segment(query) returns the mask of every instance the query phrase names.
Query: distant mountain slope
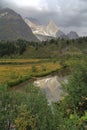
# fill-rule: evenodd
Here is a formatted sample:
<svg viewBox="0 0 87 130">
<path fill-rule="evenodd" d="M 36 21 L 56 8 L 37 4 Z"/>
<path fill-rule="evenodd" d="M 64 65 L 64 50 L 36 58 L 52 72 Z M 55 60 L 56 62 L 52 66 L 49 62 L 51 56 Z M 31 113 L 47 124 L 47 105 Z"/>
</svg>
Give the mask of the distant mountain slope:
<svg viewBox="0 0 87 130">
<path fill-rule="evenodd" d="M 67 34 L 68 39 L 75 39 L 79 38 L 78 34 L 76 32 L 72 31 Z"/>
<path fill-rule="evenodd" d="M 31 27 L 33 34 L 35 34 L 36 37 L 41 41 L 45 41 L 51 39 L 59 38 L 70 39 L 75 39 L 79 37 L 77 33 L 72 31 L 68 34 L 67 35 L 58 28 L 58 27 L 52 19 L 47 25 L 43 25 L 39 24 L 38 20 L 33 18 L 25 18 L 24 20 L 26 24 L 30 27 Z"/>
<path fill-rule="evenodd" d="M 29 21 L 29 18 L 26 18 L 24 19 L 27 24 L 27 25 L 31 27 L 33 33 L 37 36 L 39 36 L 39 39 L 41 39 L 40 36 L 42 37 L 42 35 L 45 39 L 49 37 L 56 37 L 56 34 L 58 30 L 58 28 L 55 23 L 51 20 L 48 24 L 47 26 L 38 24 L 38 26 L 34 21 L 33 23 L 30 19 Z"/>
<path fill-rule="evenodd" d="M 67 35 L 64 35 L 66 34 L 61 31 L 59 29 L 57 33 L 56 34 L 57 39 L 58 38 L 62 38 L 67 39 Z"/>
<path fill-rule="evenodd" d="M 30 41 L 37 41 L 37 39 L 34 35 L 29 27 L 24 21 L 21 16 L 12 10 L 8 8 L 0 10 L 0 40 L 11 40 L 24 39 Z"/>
</svg>

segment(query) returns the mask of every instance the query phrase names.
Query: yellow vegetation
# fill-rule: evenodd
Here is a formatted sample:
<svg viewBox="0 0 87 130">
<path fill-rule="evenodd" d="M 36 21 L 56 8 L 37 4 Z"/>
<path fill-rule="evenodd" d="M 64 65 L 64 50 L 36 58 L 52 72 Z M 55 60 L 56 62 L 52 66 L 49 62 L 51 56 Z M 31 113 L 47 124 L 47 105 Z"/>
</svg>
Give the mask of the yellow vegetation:
<svg viewBox="0 0 87 130">
<path fill-rule="evenodd" d="M 27 62 L 31 62 L 33 63 L 23 64 L 18 65 L 16 64 L 6 64 L 0 65 L 0 84 L 7 83 L 15 83 L 20 81 L 20 82 L 27 79 L 28 78 L 33 76 L 37 76 L 41 75 L 41 76 L 56 70 L 60 68 L 60 64 L 59 66 L 58 62 L 54 63 L 50 61 L 44 62 L 44 60 L 41 62 L 36 62 L 40 60 L 36 59 L 37 60 L 21 60 L 23 59 L 19 60 L 20 59 L 16 60 L 14 59 L 12 60 L 6 60 L 6 62 L 10 62 L 8 61 L 12 62 L 10 61 L 25 63 L 27 61 Z M 33 66 L 36 70 L 36 71 L 33 70 Z"/>
</svg>

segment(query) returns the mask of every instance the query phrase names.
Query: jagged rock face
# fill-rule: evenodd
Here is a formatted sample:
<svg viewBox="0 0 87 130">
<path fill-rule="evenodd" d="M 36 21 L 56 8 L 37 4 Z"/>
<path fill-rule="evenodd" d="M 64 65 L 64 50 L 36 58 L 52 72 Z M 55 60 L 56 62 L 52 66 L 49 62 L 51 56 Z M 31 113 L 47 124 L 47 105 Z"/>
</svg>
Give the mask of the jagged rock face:
<svg viewBox="0 0 87 130">
<path fill-rule="evenodd" d="M 49 22 L 47 26 L 42 25 L 38 25 L 32 22 L 27 18 L 25 18 L 25 22 L 26 22 L 28 26 L 30 26 L 32 30 L 35 35 L 41 35 L 53 37 L 56 37 L 56 34 L 58 30 L 58 28 L 54 22 L 52 21 Z"/>
<path fill-rule="evenodd" d="M 78 34 L 76 32 L 72 31 L 71 32 L 67 34 L 68 39 L 75 39 L 79 38 Z"/>
<path fill-rule="evenodd" d="M 62 38 L 66 39 L 68 37 L 64 34 L 66 33 L 63 33 L 63 32 L 59 30 L 56 34 L 57 39 L 58 38 Z"/>
<path fill-rule="evenodd" d="M 58 28 L 54 22 L 52 21 L 51 20 L 47 26 L 47 34 L 48 32 L 49 36 L 56 37 L 56 33 L 58 32 Z"/>
<path fill-rule="evenodd" d="M 22 39 L 30 41 L 37 41 L 37 39 L 32 32 L 30 28 L 24 21 L 21 16 L 12 10 L 8 8 L 0 10 L 0 40 L 13 40 Z"/>
<path fill-rule="evenodd" d="M 40 41 L 43 41 L 51 39 L 59 38 L 70 39 L 74 39 L 78 38 L 78 34 L 77 33 L 72 31 L 68 34 L 67 35 L 58 29 L 57 25 L 54 23 L 55 22 L 51 20 L 48 24 L 49 25 L 45 26 L 38 23 L 40 22 L 36 23 L 37 20 L 33 19 L 33 23 L 31 18 L 29 21 L 29 18 L 25 18 L 24 20 L 26 24 L 27 22 L 27 25 L 31 27 L 32 31 L 35 35 Z"/>
</svg>

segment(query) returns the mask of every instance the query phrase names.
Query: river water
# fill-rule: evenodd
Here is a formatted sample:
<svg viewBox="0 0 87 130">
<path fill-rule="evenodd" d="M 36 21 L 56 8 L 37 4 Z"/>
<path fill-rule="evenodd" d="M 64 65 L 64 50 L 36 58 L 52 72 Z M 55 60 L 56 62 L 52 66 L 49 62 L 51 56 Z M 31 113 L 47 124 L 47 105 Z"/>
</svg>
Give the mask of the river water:
<svg viewBox="0 0 87 130">
<path fill-rule="evenodd" d="M 36 79 L 38 80 L 34 81 L 34 85 L 38 87 L 40 87 L 41 91 L 44 92 L 45 92 L 47 99 L 50 105 L 52 102 L 56 102 L 60 100 L 64 95 L 63 89 L 61 84 L 64 82 L 67 82 L 67 78 L 65 77 L 54 76 L 50 76 L 48 77 L 42 78 L 38 78 Z"/>
</svg>

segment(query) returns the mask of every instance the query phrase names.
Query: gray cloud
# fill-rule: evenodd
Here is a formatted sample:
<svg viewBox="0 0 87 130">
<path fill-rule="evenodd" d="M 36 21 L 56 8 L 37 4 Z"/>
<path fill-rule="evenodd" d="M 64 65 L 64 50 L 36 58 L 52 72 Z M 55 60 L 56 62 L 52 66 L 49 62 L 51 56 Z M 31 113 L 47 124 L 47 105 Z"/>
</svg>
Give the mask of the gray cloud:
<svg viewBox="0 0 87 130">
<path fill-rule="evenodd" d="M 66 32 L 71 31 L 69 30 L 74 30 L 78 32 L 81 35 L 87 35 L 87 0 L 41 0 L 41 10 L 36 8 L 28 7 L 22 7 L 24 8 L 19 7 L 15 4 L 10 3 L 9 0 L 0 0 L 0 7 L 8 7 L 13 9 L 19 13 L 24 17 L 32 17 L 36 18 L 42 23 L 47 24 L 49 20 L 53 19 L 59 27 L 61 29 L 65 31 Z M 9 2 L 6 2 L 7 1 Z"/>
<path fill-rule="evenodd" d="M 86 3 L 87 1 L 87 0 L 79 0 Z"/>
</svg>

